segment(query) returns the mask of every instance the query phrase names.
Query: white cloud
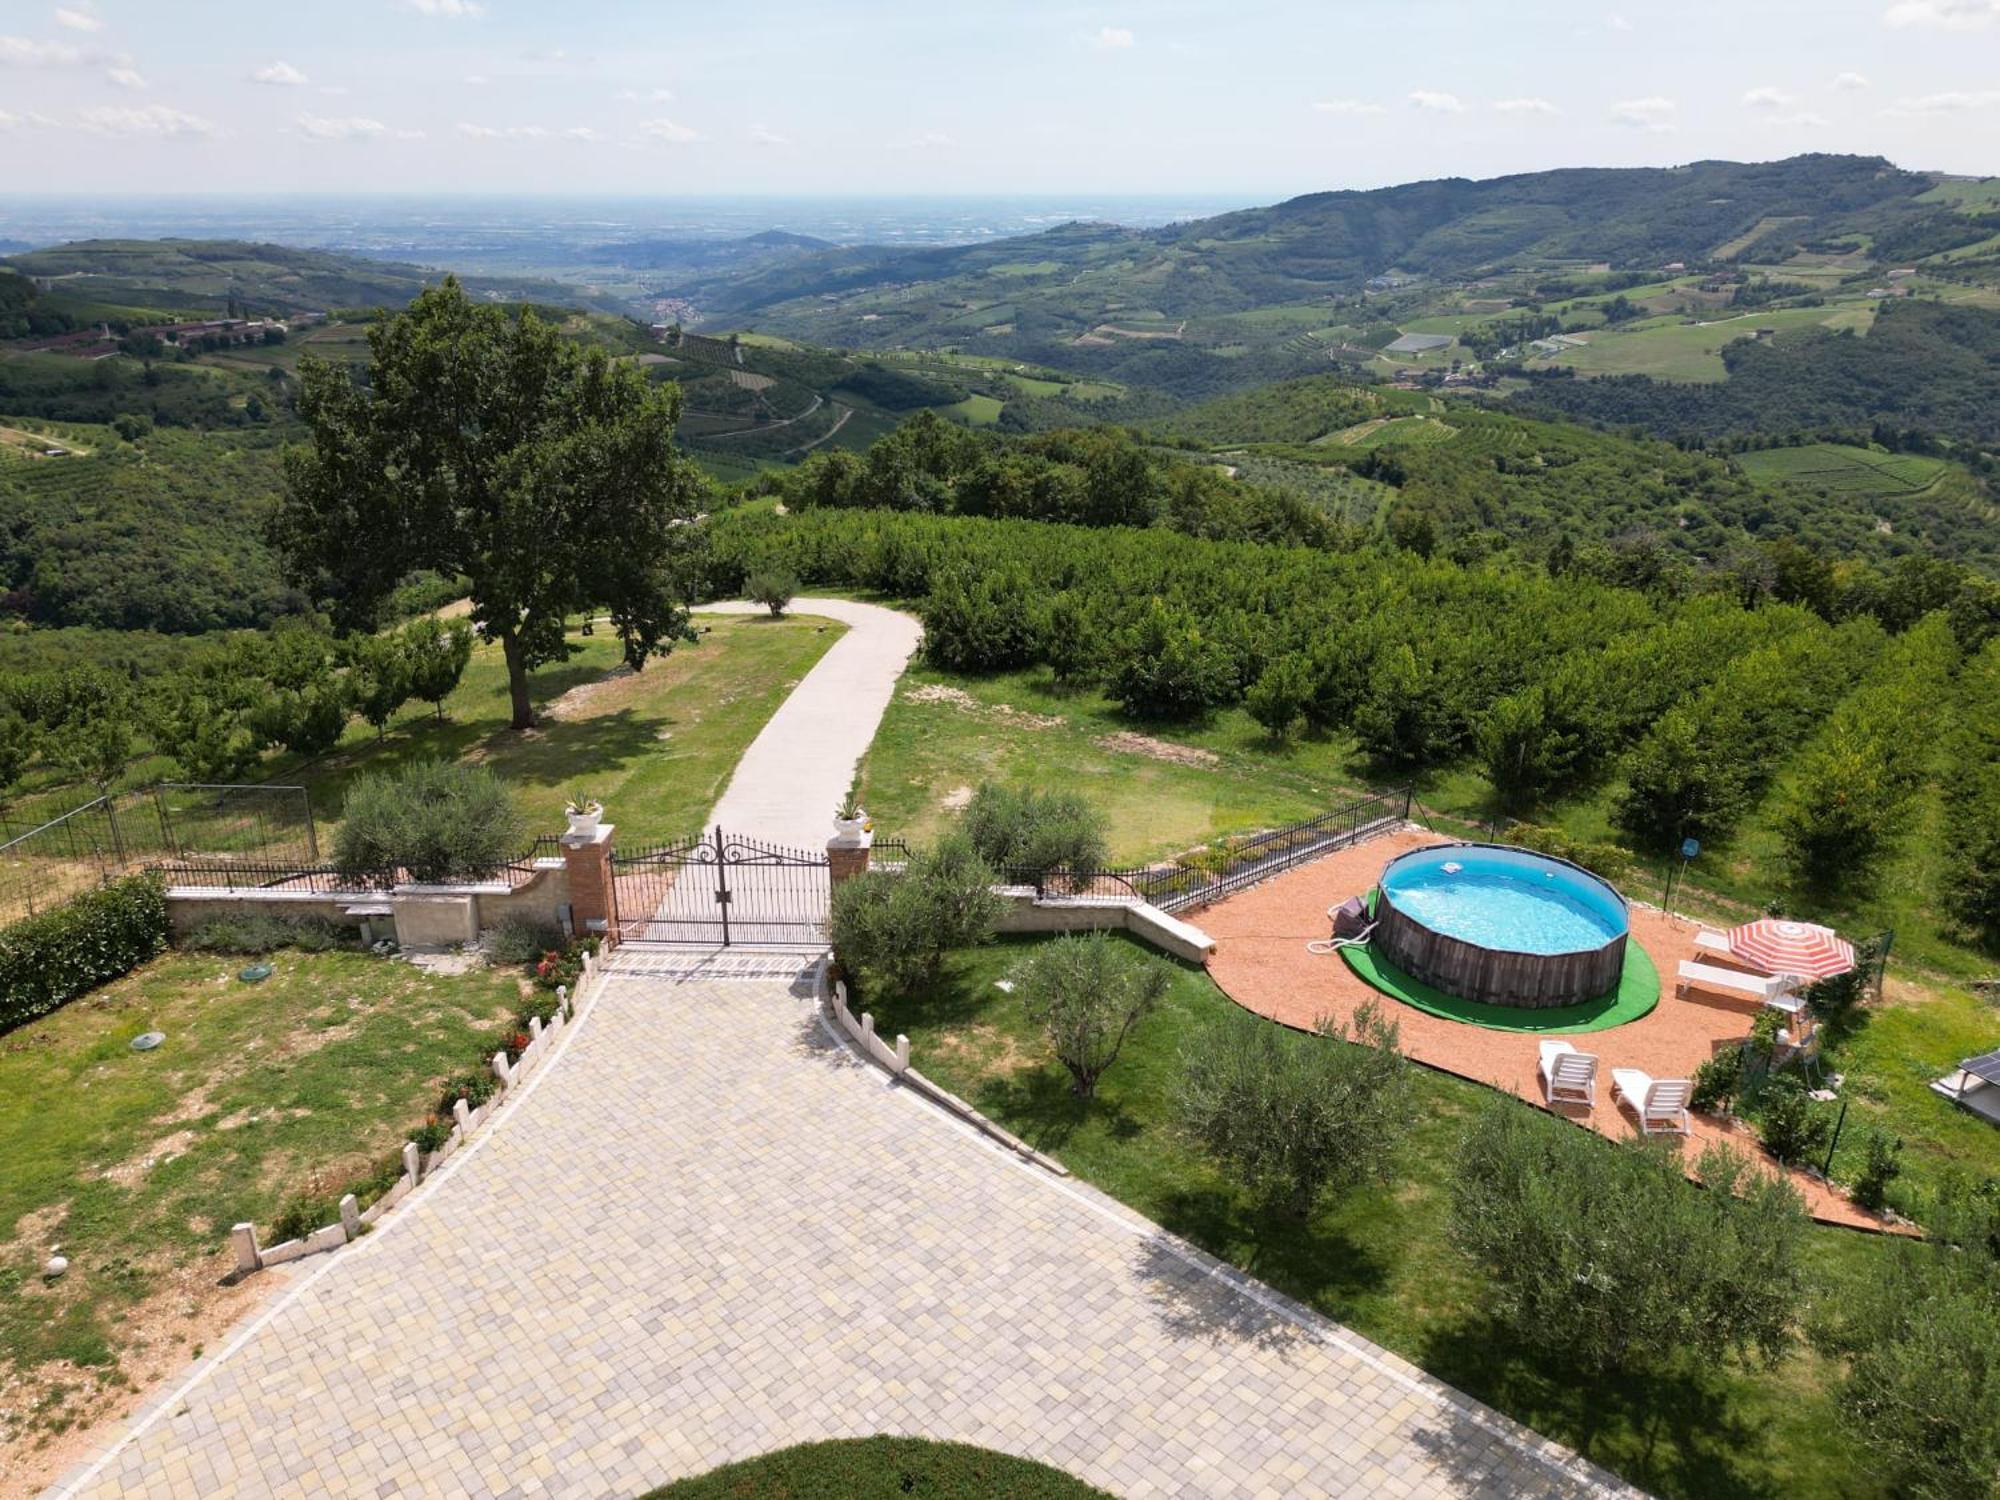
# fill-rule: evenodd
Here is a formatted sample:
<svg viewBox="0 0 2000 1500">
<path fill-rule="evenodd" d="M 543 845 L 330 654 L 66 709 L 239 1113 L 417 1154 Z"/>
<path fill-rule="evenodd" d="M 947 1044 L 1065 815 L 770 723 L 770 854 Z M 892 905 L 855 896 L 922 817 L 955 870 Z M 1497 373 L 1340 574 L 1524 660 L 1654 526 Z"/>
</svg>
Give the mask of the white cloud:
<svg viewBox="0 0 2000 1500">
<path fill-rule="evenodd" d="M 1539 115 L 1552 116 L 1561 112 L 1551 101 L 1537 97 L 1525 97 L 1497 101 L 1493 107 L 1500 112 L 1519 115 Z"/>
<path fill-rule="evenodd" d="M 128 66 L 115 66 L 107 70 L 106 77 L 110 82 L 119 87 L 134 90 L 143 90 L 148 87 L 146 79 L 135 69 Z"/>
<path fill-rule="evenodd" d="M 1461 113 L 1465 107 L 1456 95 L 1446 92 L 1419 89 L 1408 95 L 1411 106 L 1422 110 L 1444 113 Z"/>
<path fill-rule="evenodd" d="M 1383 106 L 1366 101 L 1346 98 L 1315 101 L 1311 107 L 1316 112 L 1333 115 L 1354 117 L 1380 115 L 1385 112 Z"/>
<path fill-rule="evenodd" d="M 1619 32 L 1629 32 L 1634 29 L 1631 20 L 1622 14 L 1614 13 L 1607 16 L 1604 23 L 1607 29 Z"/>
<path fill-rule="evenodd" d="M 302 86 L 309 82 L 307 75 L 286 61 L 276 60 L 253 70 L 250 76 L 251 80 L 260 84 L 284 87 Z"/>
<path fill-rule="evenodd" d="M 1904 117 L 1964 112 L 1990 108 L 2000 104 L 2000 90 L 1954 91 L 1898 100 L 1895 105 L 1883 111 L 1886 116 Z"/>
<path fill-rule="evenodd" d="M 1855 71 L 1846 71 L 1837 75 L 1833 81 L 1833 85 L 1836 89 L 1844 91 L 1858 91 L 1867 89 L 1872 85 L 1866 75 Z"/>
<path fill-rule="evenodd" d="M 1884 12 L 1883 20 L 1886 25 L 1899 28 L 1920 28 L 1965 31 L 1982 29 L 2000 21 L 2000 0 L 1898 0 Z"/>
<path fill-rule="evenodd" d="M 1133 48 L 1136 44 L 1136 36 L 1130 28 L 1107 26 L 1101 28 L 1095 39 L 1095 44 L 1102 50 L 1121 50 Z"/>
<path fill-rule="evenodd" d="M 23 127 L 41 128 L 55 128 L 58 122 L 32 109 L 21 115 L 0 109 L 0 130 L 11 130 Z"/>
<path fill-rule="evenodd" d="M 356 116 L 340 117 L 326 117 L 303 113 L 298 117 L 297 126 L 298 132 L 311 139 L 325 141 L 363 141 L 379 139 L 390 134 L 389 128 L 381 122 L 370 118 Z"/>
<path fill-rule="evenodd" d="M 750 144 L 760 147 L 782 147 L 790 144 L 789 139 L 783 135 L 765 126 L 753 124 L 749 129 L 747 138 Z"/>
<path fill-rule="evenodd" d="M 567 128 L 562 133 L 563 138 L 583 143 L 599 143 L 605 138 L 592 127 L 579 125 Z"/>
<path fill-rule="evenodd" d="M 630 88 L 619 90 L 614 97 L 620 101 L 631 102 L 647 101 L 656 102 L 669 102 L 675 97 L 672 91 L 666 88 L 656 88 L 646 91 Z"/>
<path fill-rule="evenodd" d="M 400 0 L 405 7 L 423 15 L 448 19 L 477 19 L 485 17 L 485 6 L 478 0 Z"/>
<path fill-rule="evenodd" d="M 94 33 L 103 29 L 104 22 L 86 7 L 61 7 L 54 10 L 54 19 L 58 25 L 71 30 L 87 33 Z"/>
<path fill-rule="evenodd" d="M 1742 97 L 1742 103 L 1748 108 L 1769 110 L 1787 108 L 1797 103 L 1793 96 L 1774 86 L 1763 86 L 1750 89 Z"/>
<path fill-rule="evenodd" d="M 702 139 L 697 131 L 670 119 L 662 117 L 643 121 L 638 127 L 640 135 L 647 140 L 667 144 L 686 144 Z"/>
<path fill-rule="evenodd" d="M 80 111 L 78 118 L 82 128 L 97 134 L 173 138 L 217 136 L 220 132 L 214 123 L 200 116 L 164 105 L 156 104 L 142 107 L 97 107 Z"/>
<path fill-rule="evenodd" d="M 1673 121 L 1677 108 L 1675 102 L 1665 98 L 1655 96 L 1618 102 L 1612 107 L 1611 116 L 1614 122 L 1625 126 L 1657 132 L 1665 132 L 1674 129 Z"/>
<path fill-rule="evenodd" d="M 542 140 L 549 137 L 550 131 L 544 127 L 536 125 L 497 127 L 461 121 L 455 128 L 459 134 L 469 139 L 486 140 Z"/>
<path fill-rule="evenodd" d="M 899 144 L 909 149 L 922 150 L 938 150 L 955 148 L 958 143 L 954 137 L 942 131 L 931 130 L 923 132 Z"/>
<path fill-rule="evenodd" d="M 77 48 L 66 43 L 36 41 L 23 37 L 0 34 L 0 65 L 28 67 L 72 66 L 85 62 L 85 55 Z"/>
</svg>

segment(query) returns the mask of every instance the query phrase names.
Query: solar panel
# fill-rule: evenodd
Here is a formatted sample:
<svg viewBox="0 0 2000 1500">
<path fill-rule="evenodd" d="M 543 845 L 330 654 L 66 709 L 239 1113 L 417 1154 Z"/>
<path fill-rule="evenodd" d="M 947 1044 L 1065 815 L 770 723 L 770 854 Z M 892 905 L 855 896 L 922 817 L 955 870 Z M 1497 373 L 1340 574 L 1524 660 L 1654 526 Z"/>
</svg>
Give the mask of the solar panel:
<svg viewBox="0 0 2000 1500">
<path fill-rule="evenodd" d="M 1967 1060 L 1960 1065 L 1964 1071 L 1988 1083 L 2000 1085 L 2000 1051 L 1995 1051 L 1984 1055 Z"/>
</svg>

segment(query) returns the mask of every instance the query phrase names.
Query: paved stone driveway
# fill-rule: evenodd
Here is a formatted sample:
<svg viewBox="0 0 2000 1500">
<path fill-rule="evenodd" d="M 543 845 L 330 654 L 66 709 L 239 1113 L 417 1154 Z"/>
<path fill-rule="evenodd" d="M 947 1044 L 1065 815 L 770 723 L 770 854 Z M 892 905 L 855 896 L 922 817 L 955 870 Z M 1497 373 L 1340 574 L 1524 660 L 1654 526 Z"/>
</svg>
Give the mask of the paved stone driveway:
<svg viewBox="0 0 2000 1500">
<path fill-rule="evenodd" d="M 948 1437 L 1038 1457 L 1126 1496 L 1571 1495 L 1609 1487 L 1602 1475 L 1326 1322 L 1295 1317 L 1266 1291 L 1247 1296 L 1216 1268 L 1108 1200 L 1016 1162 L 830 1043 L 800 983 L 625 973 L 612 978 L 583 1027 L 483 1140 L 361 1244 L 330 1257 L 76 1487 L 81 1495 L 635 1495 L 663 1481 L 804 1439 L 886 1432 Z"/>
</svg>

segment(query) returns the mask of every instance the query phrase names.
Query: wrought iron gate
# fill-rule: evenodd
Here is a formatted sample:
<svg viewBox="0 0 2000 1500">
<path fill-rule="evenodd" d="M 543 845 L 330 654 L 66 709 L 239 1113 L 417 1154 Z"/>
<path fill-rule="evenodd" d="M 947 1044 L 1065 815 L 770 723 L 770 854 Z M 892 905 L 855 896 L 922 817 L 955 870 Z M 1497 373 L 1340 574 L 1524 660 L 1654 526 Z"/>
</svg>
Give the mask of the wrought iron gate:
<svg viewBox="0 0 2000 1500">
<path fill-rule="evenodd" d="M 719 946 L 798 946 L 823 941 L 830 889 L 828 859 L 823 852 L 785 847 L 728 835 L 719 827 L 709 834 L 613 857 L 614 919 L 621 941 L 654 941 Z"/>
</svg>

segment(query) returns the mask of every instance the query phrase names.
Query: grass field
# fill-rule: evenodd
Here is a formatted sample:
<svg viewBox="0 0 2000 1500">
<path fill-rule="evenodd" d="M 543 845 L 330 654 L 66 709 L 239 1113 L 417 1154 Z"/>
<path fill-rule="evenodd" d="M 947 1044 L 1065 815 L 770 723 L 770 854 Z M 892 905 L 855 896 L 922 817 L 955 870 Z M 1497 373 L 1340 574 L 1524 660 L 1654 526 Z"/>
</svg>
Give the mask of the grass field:
<svg viewBox="0 0 2000 1500">
<path fill-rule="evenodd" d="M 784 697 L 844 630 L 826 619 L 716 615 L 697 619 L 711 628 L 695 646 L 683 645 L 636 676 L 622 669 L 617 639 L 603 630 L 588 638 L 571 635 L 584 650 L 570 662 L 541 669 L 531 679 L 542 725 L 524 736 L 510 729 L 505 670 L 496 647 L 480 648 L 438 725 L 425 704 L 406 708 L 379 745 L 367 725 L 351 724 L 339 750 L 308 766 L 271 765 L 269 779 L 305 783 L 322 826 L 321 843 L 355 774 L 438 756 L 489 765 L 508 785 L 531 833 L 560 832 L 565 793 L 579 787 L 602 799 L 626 846 L 656 843 L 699 829 L 740 755 Z"/>
<path fill-rule="evenodd" d="M 6 1437 L 47 1435 L 90 1416 L 105 1397 L 184 1358 L 209 1326 L 230 1259 L 226 1233 L 235 1221 L 268 1225 L 287 1196 L 357 1177 L 399 1148 L 444 1076 L 471 1066 L 520 997 L 516 978 L 484 973 L 443 978 L 370 954 L 280 952 L 269 980 L 252 985 L 235 976 L 250 960 L 172 953 L 0 1041 L 0 1330 L 0 1367 L 10 1383 L 0 1427 Z M 59 1282 L 43 1283 L 41 1264 L 57 1244 L 72 1266 Z M 153 1029 L 167 1037 L 153 1052 L 132 1052 L 131 1039 Z"/>
<path fill-rule="evenodd" d="M 1838 444 L 1824 443 L 1754 451 L 1737 455 L 1744 470 L 1758 477 L 1789 480 L 1835 494 L 1899 496 L 1914 494 L 1927 488 L 1951 467 L 1946 462 L 1918 455 L 1899 454 Z"/>
<path fill-rule="evenodd" d="M 1315 440 L 1316 445 L 1338 445 L 1363 449 L 1397 446 L 1432 445 L 1448 441 L 1457 434 L 1457 428 L 1419 414 L 1400 417 L 1371 419 Z"/>
<path fill-rule="evenodd" d="M 1347 794 L 1335 757 L 1323 744 L 1299 744 L 1284 750 L 1263 749 L 1263 732 L 1241 711 L 1224 714 L 1197 732 L 1176 732 L 1171 741 L 1140 734 L 1099 694 L 1062 695 L 1041 671 L 965 679 L 916 664 L 908 671 L 863 763 L 860 787 L 881 833 L 922 838 L 945 826 L 953 807 L 982 780 L 1039 782 L 1078 790 L 1106 812 L 1112 830 L 1111 855 L 1118 864 L 1177 853 L 1222 833 L 1286 823 L 1322 810 Z"/>
<path fill-rule="evenodd" d="M 1665 380 L 1695 383 L 1722 380 L 1728 375 L 1719 353 L 1726 344 L 1750 336 L 1758 327 L 1783 330 L 1814 326 L 1864 329 L 1872 323 L 1873 308 L 1858 304 L 1828 308 L 1776 309 L 1700 324 L 1687 324 L 1672 320 L 1649 321 L 1635 328 L 1595 332 L 1586 346 L 1566 350 L 1545 362 L 1569 366 L 1586 375 L 1641 374 Z"/>
<path fill-rule="evenodd" d="M 1448 1187 L 1457 1141 L 1489 1091 L 1463 1080 L 1417 1068 L 1413 1132 L 1393 1183 L 1329 1202 L 1304 1221 L 1260 1204 L 1175 1130 L 1169 1101 L 1182 1050 L 1234 1009 L 1201 971 L 1153 957 L 1174 972 L 1164 1007 L 1138 1024 L 1092 1102 L 1079 1101 L 1019 1001 L 994 986 L 1037 940 L 1013 940 L 955 954 L 938 989 L 916 1000 L 868 997 L 883 1034 L 907 1033 L 917 1067 L 1090 1182 L 1194 1243 L 1418 1363 L 1434 1374 L 1663 1496 L 1720 1497 L 1794 1494 L 1863 1497 L 1887 1494 L 1843 1436 L 1825 1392 L 1827 1369 L 1809 1353 L 1795 1352 L 1769 1373 L 1737 1366 L 1677 1368 L 1658 1379 L 1589 1377 L 1534 1349 L 1485 1318 L 1482 1279 L 1447 1243 Z M 1809 1283 L 1825 1299 L 1875 1273 L 1885 1244 L 1841 1230 L 1819 1229 L 1809 1236 Z"/>
<path fill-rule="evenodd" d="M 1000 399 L 986 394 L 975 393 L 958 402 L 938 408 L 941 414 L 957 418 L 975 426 L 990 426 L 997 422 L 1004 405 Z"/>
</svg>

